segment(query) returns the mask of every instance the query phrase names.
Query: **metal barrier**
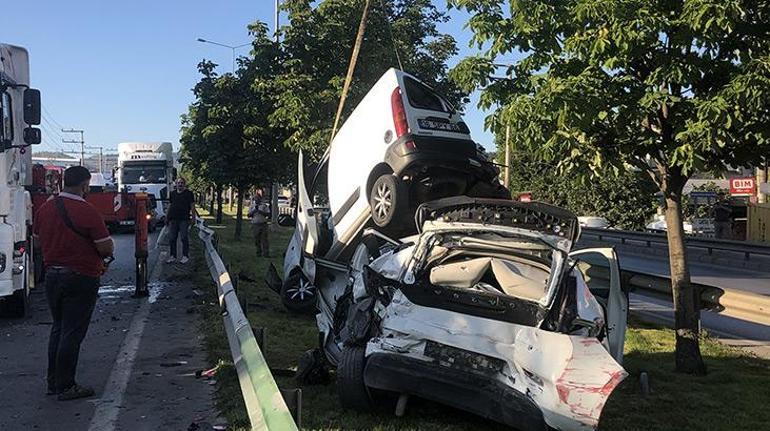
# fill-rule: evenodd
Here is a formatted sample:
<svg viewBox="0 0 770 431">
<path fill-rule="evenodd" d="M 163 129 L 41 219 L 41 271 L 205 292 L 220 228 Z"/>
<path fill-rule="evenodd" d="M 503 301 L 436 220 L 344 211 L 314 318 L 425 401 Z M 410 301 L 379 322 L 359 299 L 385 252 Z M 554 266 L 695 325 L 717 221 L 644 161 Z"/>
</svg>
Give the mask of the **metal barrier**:
<svg viewBox="0 0 770 431">
<path fill-rule="evenodd" d="M 767 256 L 770 256 L 770 247 L 768 244 L 746 241 L 727 240 L 708 238 L 686 237 L 685 240 L 686 247 L 706 249 L 709 255 L 713 254 L 714 250 L 731 252 L 736 253 L 743 253 L 746 260 L 749 260 L 751 254 Z M 619 239 L 621 244 L 625 244 L 629 241 L 644 243 L 650 248 L 653 244 L 660 244 L 667 247 L 668 243 L 666 235 L 661 233 L 650 233 L 610 229 L 588 228 L 582 228 L 582 236 L 587 236 L 594 237 L 601 241 L 605 238 L 612 238 Z"/>
<path fill-rule="evenodd" d="M 297 430 L 298 428 L 266 362 L 250 324 L 241 307 L 229 274 L 217 250 L 215 232 L 206 227 L 202 219 L 198 218 L 196 224 L 199 230 L 199 236 L 205 246 L 205 255 L 211 275 L 217 285 L 219 302 L 224 311 L 223 320 L 233 360 L 235 365 L 252 430 Z"/>
</svg>

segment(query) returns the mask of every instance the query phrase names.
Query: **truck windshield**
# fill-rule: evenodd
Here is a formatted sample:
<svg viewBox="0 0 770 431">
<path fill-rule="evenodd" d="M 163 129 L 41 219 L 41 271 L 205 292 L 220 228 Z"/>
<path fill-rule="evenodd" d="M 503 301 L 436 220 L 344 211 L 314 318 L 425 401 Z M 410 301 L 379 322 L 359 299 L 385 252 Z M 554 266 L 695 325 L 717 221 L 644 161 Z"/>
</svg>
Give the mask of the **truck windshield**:
<svg viewBox="0 0 770 431">
<path fill-rule="evenodd" d="M 166 183 L 166 169 L 162 166 L 132 165 L 126 165 L 121 170 L 122 184 L 141 184 L 162 183 Z"/>
</svg>

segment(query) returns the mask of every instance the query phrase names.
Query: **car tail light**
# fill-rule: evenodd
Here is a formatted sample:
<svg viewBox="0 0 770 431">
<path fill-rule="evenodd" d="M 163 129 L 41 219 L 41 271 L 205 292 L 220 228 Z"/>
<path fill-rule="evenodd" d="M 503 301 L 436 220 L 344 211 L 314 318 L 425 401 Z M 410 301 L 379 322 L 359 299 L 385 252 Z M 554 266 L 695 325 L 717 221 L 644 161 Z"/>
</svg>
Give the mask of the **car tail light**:
<svg viewBox="0 0 770 431">
<path fill-rule="evenodd" d="M 393 118 L 395 126 L 397 138 L 400 138 L 409 133 L 409 128 L 406 114 L 401 95 L 400 87 L 396 87 L 391 96 L 391 103 Z"/>
<path fill-rule="evenodd" d="M 14 244 L 14 257 L 19 257 L 23 256 L 26 250 L 26 241 L 19 241 Z"/>
<path fill-rule="evenodd" d="M 407 117 L 401 94 L 401 90 L 400 87 L 396 87 L 391 96 L 391 105 L 396 134 L 397 139 L 408 135 L 410 131 Z M 407 140 L 403 145 L 405 152 L 409 152 L 416 149 L 415 141 L 411 140 Z"/>
</svg>

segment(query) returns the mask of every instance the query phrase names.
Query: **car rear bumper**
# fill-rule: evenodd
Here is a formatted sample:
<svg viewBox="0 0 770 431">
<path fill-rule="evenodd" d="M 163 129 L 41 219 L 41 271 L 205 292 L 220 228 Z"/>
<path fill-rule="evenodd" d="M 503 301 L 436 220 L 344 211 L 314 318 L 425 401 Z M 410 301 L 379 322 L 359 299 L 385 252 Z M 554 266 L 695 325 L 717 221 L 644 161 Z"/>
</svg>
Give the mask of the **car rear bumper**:
<svg viewBox="0 0 770 431">
<path fill-rule="evenodd" d="M 542 411 L 530 398 L 490 376 L 446 368 L 436 363 L 415 359 L 407 356 L 387 353 L 374 353 L 367 358 L 364 379 L 367 386 L 398 393 L 406 393 L 446 404 L 522 430 L 547 430 Z"/>
</svg>

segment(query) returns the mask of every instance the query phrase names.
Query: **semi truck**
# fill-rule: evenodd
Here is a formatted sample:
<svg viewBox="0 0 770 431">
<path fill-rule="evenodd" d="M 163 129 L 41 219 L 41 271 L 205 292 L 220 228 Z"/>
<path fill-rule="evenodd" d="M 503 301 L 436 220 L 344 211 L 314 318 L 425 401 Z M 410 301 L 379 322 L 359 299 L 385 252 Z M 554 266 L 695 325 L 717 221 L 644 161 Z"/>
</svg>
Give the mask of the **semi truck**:
<svg viewBox="0 0 770 431">
<path fill-rule="evenodd" d="M 35 265 L 31 229 L 33 215 L 31 197 L 27 189 L 32 183 L 32 163 L 30 146 L 41 142 L 41 129 L 32 126 L 40 124 L 41 114 L 40 91 L 30 88 L 29 57 L 27 50 L 18 46 L 0 43 L 0 312 L 7 316 L 23 317 L 28 310 L 28 296 L 35 283 L 34 270 Z"/>
<path fill-rule="evenodd" d="M 142 192 L 146 193 L 150 196 L 151 206 L 154 202 L 160 224 L 165 222 L 165 216 L 169 203 L 168 198 L 176 176 L 176 170 L 174 164 L 172 143 L 167 142 L 127 142 L 118 144 L 118 166 L 115 176 L 118 180 L 118 190 L 131 194 Z"/>
</svg>

